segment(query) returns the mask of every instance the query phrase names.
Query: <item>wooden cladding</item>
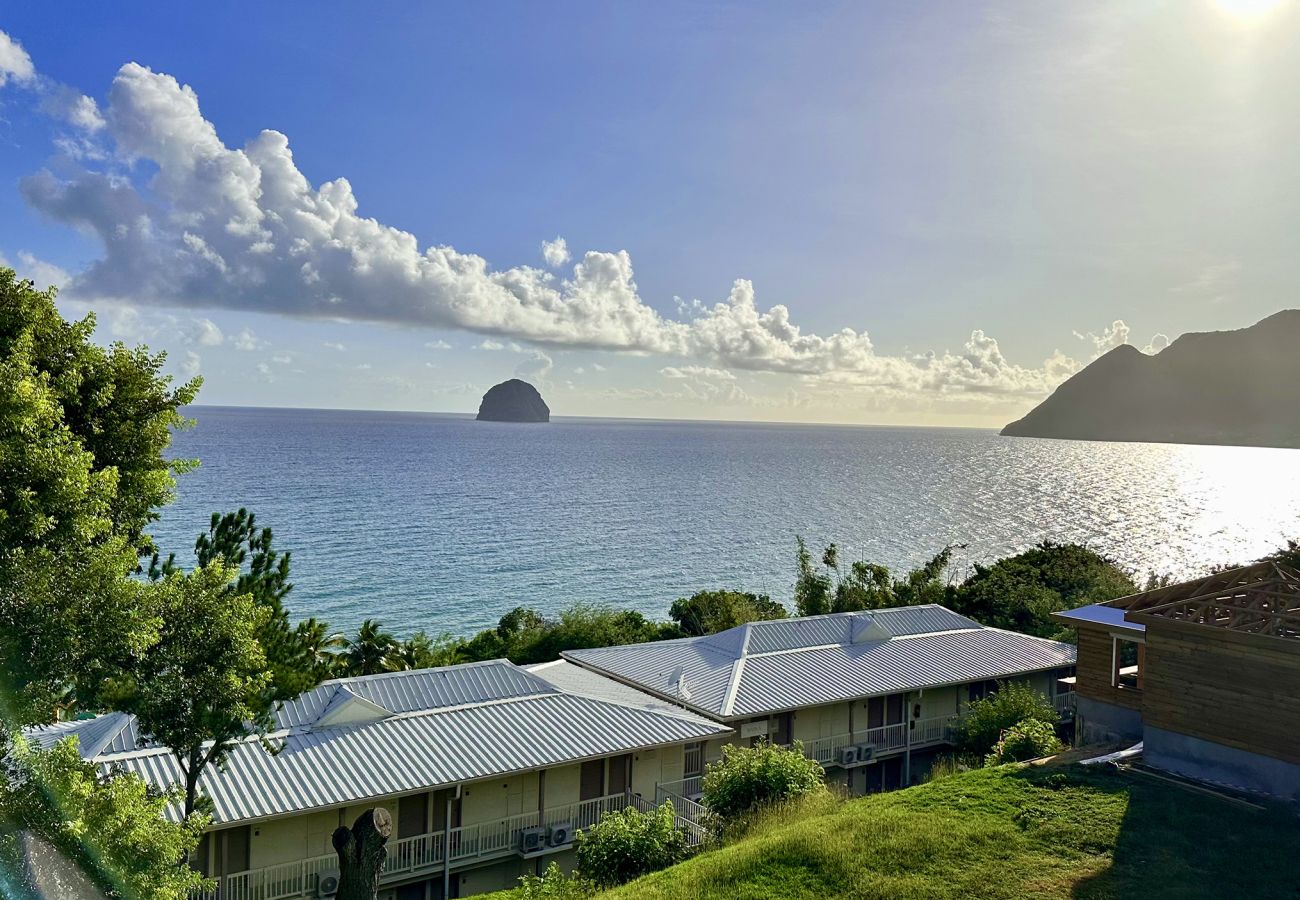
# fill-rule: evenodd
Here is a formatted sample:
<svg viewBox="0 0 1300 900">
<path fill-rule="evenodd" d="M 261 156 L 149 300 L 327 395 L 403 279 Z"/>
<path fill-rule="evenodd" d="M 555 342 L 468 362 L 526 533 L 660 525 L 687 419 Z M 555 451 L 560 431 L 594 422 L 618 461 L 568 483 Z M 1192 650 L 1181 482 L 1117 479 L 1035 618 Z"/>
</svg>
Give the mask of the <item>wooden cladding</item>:
<svg viewBox="0 0 1300 900">
<path fill-rule="evenodd" d="M 1135 687 L 1120 687 L 1112 683 L 1114 659 L 1113 637 L 1108 629 L 1079 627 L 1077 631 L 1078 637 L 1078 650 L 1076 672 L 1076 690 L 1079 696 L 1135 710 L 1141 710 L 1143 705 L 1143 690 Z M 1146 670 L 1152 665 L 1149 656 L 1142 661 Z"/>
<path fill-rule="evenodd" d="M 1246 643 L 1223 640 L 1210 628 L 1204 636 L 1181 629 L 1148 625 L 1145 686 L 1141 693 L 1144 724 L 1300 764 L 1300 656 L 1270 647 L 1265 639 Z M 1080 630 L 1080 691 L 1083 691 L 1084 647 Z"/>
</svg>

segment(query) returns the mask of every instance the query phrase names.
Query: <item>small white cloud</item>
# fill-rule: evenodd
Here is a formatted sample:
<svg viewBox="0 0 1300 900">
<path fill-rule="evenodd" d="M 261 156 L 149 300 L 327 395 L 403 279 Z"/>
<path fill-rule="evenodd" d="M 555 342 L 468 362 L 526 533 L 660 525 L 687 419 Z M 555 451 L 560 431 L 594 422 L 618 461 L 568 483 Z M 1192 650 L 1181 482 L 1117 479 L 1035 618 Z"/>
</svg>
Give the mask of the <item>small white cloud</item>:
<svg viewBox="0 0 1300 900">
<path fill-rule="evenodd" d="M 372 369 L 371 364 L 367 363 L 362 363 L 355 366 L 354 368 L 359 371 L 367 371 Z"/>
<path fill-rule="evenodd" d="M 271 356 L 271 362 L 280 365 L 289 365 L 292 361 L 292 357 L 288 354 L 281 353 Z"/>
<path fill-rule="evenodd" d="M 180 365 L 181 372 L 186 377 L 194 377 L 200 373 L 201 363 L 201 357 L 195 351 L 186 351 L 185 358 Z"/>
<path fill-rule="evenodd" d="M 491 351 L 497 351 L 505 349 L 505 345 L 498 341 L 491 339 L 486 339 L 477 345 L 476 344 L 476 349 Z"/>
<path fill-rule="evenodd" d="M 322 347 L 340 352 L 345 352 L 347 348 L 345 345 L 339 342 L 327 342 L 322 342 Z"/>
<path fill-rule="evenodd" d="M 533 350 L 529 358 L 516 366 L 514 375 L 525 378 L 532 378 L 543 380 L 548 376 L 553 366 L 553 361 L 548 355 L 539 350 Z"/>
<path fill-rule="evenodd" d="M 592 363 L 591 368 L 595 371 L 601 372 L 606 371 L 606 367 L 599 363 Z"/>
<path fill-rule="evenodd" d="M 22 46 L 5 32 L 0 31 L 0 86 L 4 85 L 11 79 L 17 83 L 28 83 L 34 80 L 36 73 L 32 60 Z"/>
<path fill-rule="evenodd" d="M 1171 342 L 1170 338 L 1164 333 L 1156 333 L 1141 351 L 1147 354 L 1156 354 L 1168 347 Z"/>
<path fill-rule="evenodd" d="M 543 259 L 549 267 L 554 268 L 564 265 L 571 259 L 566 240 L 562 237 L 558 237 L 551 241 L 543 241 L 541 246 Z"/>
<path fill-rule="evenodd" d="M 580 366 L 574 369 L 573 372 L 576 375 L 581 375 L 585 374 L 585 368 Z"/>
<path fill-rule="evenodd" d="M 212 320 L 205 318 L 194 319 L 187 335 L 188 340 L 201 346 L 220 346 L 224 341 L 224 336 L 220 328 Z"/>
<path fill-rule="evenodd" d="M 243 328 L 233 340 L 233 345 L 236 350 L 246 352 L 255 351 L 264 347 L 267 343 L 257 338 L 249 328 Z"/>
<path fill-rule="evenodd" d="M 1081 333 L 1077 331 L 1074 332 L 1075 337 L 1093 345 L 1092 358 L 1097 358 L 1115 348 L 1129 342 L 1130 329 L 1124 321 L 1117 319 L 1099 334 L 1093 332 Z"/>
<path fill-rule="evenodd" d="M 451 344 L 443 340 L 440 339 L 424 343 L 425 348 L 433 350 L 446 350 L 451 349 Z"/>
<path fill-rule="evenodd" d="M 38 289 L 44 289 L 51 286 L 59 287 L 68 282 L 70 276 L 67 271 L 56 265 L 39 259 L 29 252 L 20 250 L 17 255 L 17 264 L 11 265 L 4 256 L 0 254 L 0 264 L 14 268 L 20 278 L 30 279 Z"/>
<path fill-rule="evenodd" d="M 95 100 L 70 87 L 49 82 L 44 84 L 40 106 L 45 113 L 65 121 L 80 129 L 93 133 L 104 128 L 106 123 Z"/>
</svg>

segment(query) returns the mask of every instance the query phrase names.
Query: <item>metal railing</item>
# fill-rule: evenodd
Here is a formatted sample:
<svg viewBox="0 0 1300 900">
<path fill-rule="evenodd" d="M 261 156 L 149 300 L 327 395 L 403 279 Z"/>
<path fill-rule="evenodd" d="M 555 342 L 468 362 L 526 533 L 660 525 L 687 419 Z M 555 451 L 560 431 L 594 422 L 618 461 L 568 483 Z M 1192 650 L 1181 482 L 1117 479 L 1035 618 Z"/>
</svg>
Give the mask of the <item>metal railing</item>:
<svg viewBox="0 0 1300 900">
<path fill-rule="evenodd" d="M 1075 715 L 1076 701 L 1076 695 L 1074 691 L 1057 693 L 1053 698 L 1053 703 L 1060 717 L 1064 722 L 1073 719 Z"/>
<path fill-rule="evenodd" d="M 529 828 L 566 824 L 574 831 L 593 827 L 606 812 L 645 802 L 629 793 L 620 793 L 495 820 L 458 827 L 449 832 L 437 831 L 389 841 L 380 882 L 441 867 L 446 859 L 444 841 L 446 837 L 452 865 L 511 855 L 519 848 L 520 832 Z M 337 868 L 337 855 L 329 854 L 292 862 L 238 872 L 219 878 L 217 890 L 192 894 L 190 900 L 283 900 L 314 895 L 320 874 Z M 688 830 L 698 828 L 696 822 L 690 822 Z"/>
<path fill-rule="evenodd" d="M 695 798 L 701 795 L 703 776 L 697 775 L 674 781 L 662 782 L 657 785 L 657 790 L 685 798 Z"/>
<path fill-rule="evenodd" d="M 909 742 L 908 723 L 898 723 L 851 733 L 844 733 L 817 739 L 803 743 L 804 754 L 825 766 L 838 764 L 840 749 L 847 746 L 868 744 L 872 745 L 874 754 L 878 755 L 900 751 L 909 746 L 916 748 L 952 742 L 952 727 L 959 717 L 948 715 L 913 720 Z"/>
</svg>

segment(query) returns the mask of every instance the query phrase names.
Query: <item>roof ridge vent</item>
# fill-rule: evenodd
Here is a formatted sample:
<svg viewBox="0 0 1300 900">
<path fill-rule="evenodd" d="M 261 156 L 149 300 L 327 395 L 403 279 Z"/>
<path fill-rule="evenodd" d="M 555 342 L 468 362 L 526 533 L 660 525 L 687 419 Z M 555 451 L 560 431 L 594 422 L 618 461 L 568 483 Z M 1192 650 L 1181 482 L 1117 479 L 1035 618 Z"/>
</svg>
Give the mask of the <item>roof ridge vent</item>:
<svg viewBox="0 0 1300 900">
<path fill-rule="evenodd" d="M 883 626 L 875 615 L 868 613 L 861 613 L 853 616 L 853 622 L 851 636 L 851 643 L 857 644 L 862 643 L 887 641 L 894 637 L 893 633 Z"/>
</svg>

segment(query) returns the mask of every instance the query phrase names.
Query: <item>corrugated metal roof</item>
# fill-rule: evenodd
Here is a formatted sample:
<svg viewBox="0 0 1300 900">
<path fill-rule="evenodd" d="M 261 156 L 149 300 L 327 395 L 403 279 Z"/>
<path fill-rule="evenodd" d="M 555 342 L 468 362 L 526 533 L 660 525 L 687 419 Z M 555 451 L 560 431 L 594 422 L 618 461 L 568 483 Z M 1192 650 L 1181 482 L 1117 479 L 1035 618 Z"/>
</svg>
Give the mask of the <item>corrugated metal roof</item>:
<svg viewBox="0 0 1300 900">
<path fill-rule="evenodd" d="M 1053 616 L 1070 624 L 1076 622 L 1092 623 L 1134 632 L 1142 632 L 1146 630 L 1144 625 L 1126 620 L 1126 610 L 1104 604 L 1094 604 L 1054 613 Z"/>
<path fill-rule="evenodd" d="M 47 748 L 66 738 L 77 737 L 82 757 L 91 757 L 104 753 L 115 753 L 137 749 L 140 743 L 133 716 L 120 712 L 113 712 L 87 719 L 71 721 L 29 730 L 26 735 L 40 747 Z"/>
<path fill-rule="evenodd" d="M 794 708 L 952 683 L 987 679 L 1075 664 L 1075 649 L 1072 645 L 985 627 L 942 606 L 930 605 L 752 623 L 715 636 L 566 652 L 564 657 L 720 719 L 750 716 Z"/>
<path fill-rule="evenodd" d="M 648 747 L 701 740 L 730 732 L 725 726 L 677 708 L 668 713 L 652 708 L 652 697 L 636 703 L 569 692 L 504 660 L 486 663 L 344 680 L 324 685 L 288 705 L 290 721 L 315 720 L 334 705 L 340 692 L 399 709 L 378 720 L 324 727 L 299 724 L 270 736 L 281 751 L 271 755 L 255 739 L 236 745 L 223 769 L 208 768 L 201 778 L 200 789 L 214 801 L 214 822 L 225 824 L 362 802 L 370 799 L 568 763 L 591 757 L 628 752 Z M 165 748 L 117 752 L 128 747 L 94 756 L 101 769 L 119 765 L 158 787 L 184 782 L 177 761 Z M 124 715 L 115 712 L 77 724 L 90 731 Z"/>
<path fill-rule="evenodd" d="M 524 666 L 526 670 L 565 692 L 623 704 L 667 714 L 695 716 L 674 703 L 664 700 L 588 669 L 583 668 L 565 660 Z"/>
</svg>

